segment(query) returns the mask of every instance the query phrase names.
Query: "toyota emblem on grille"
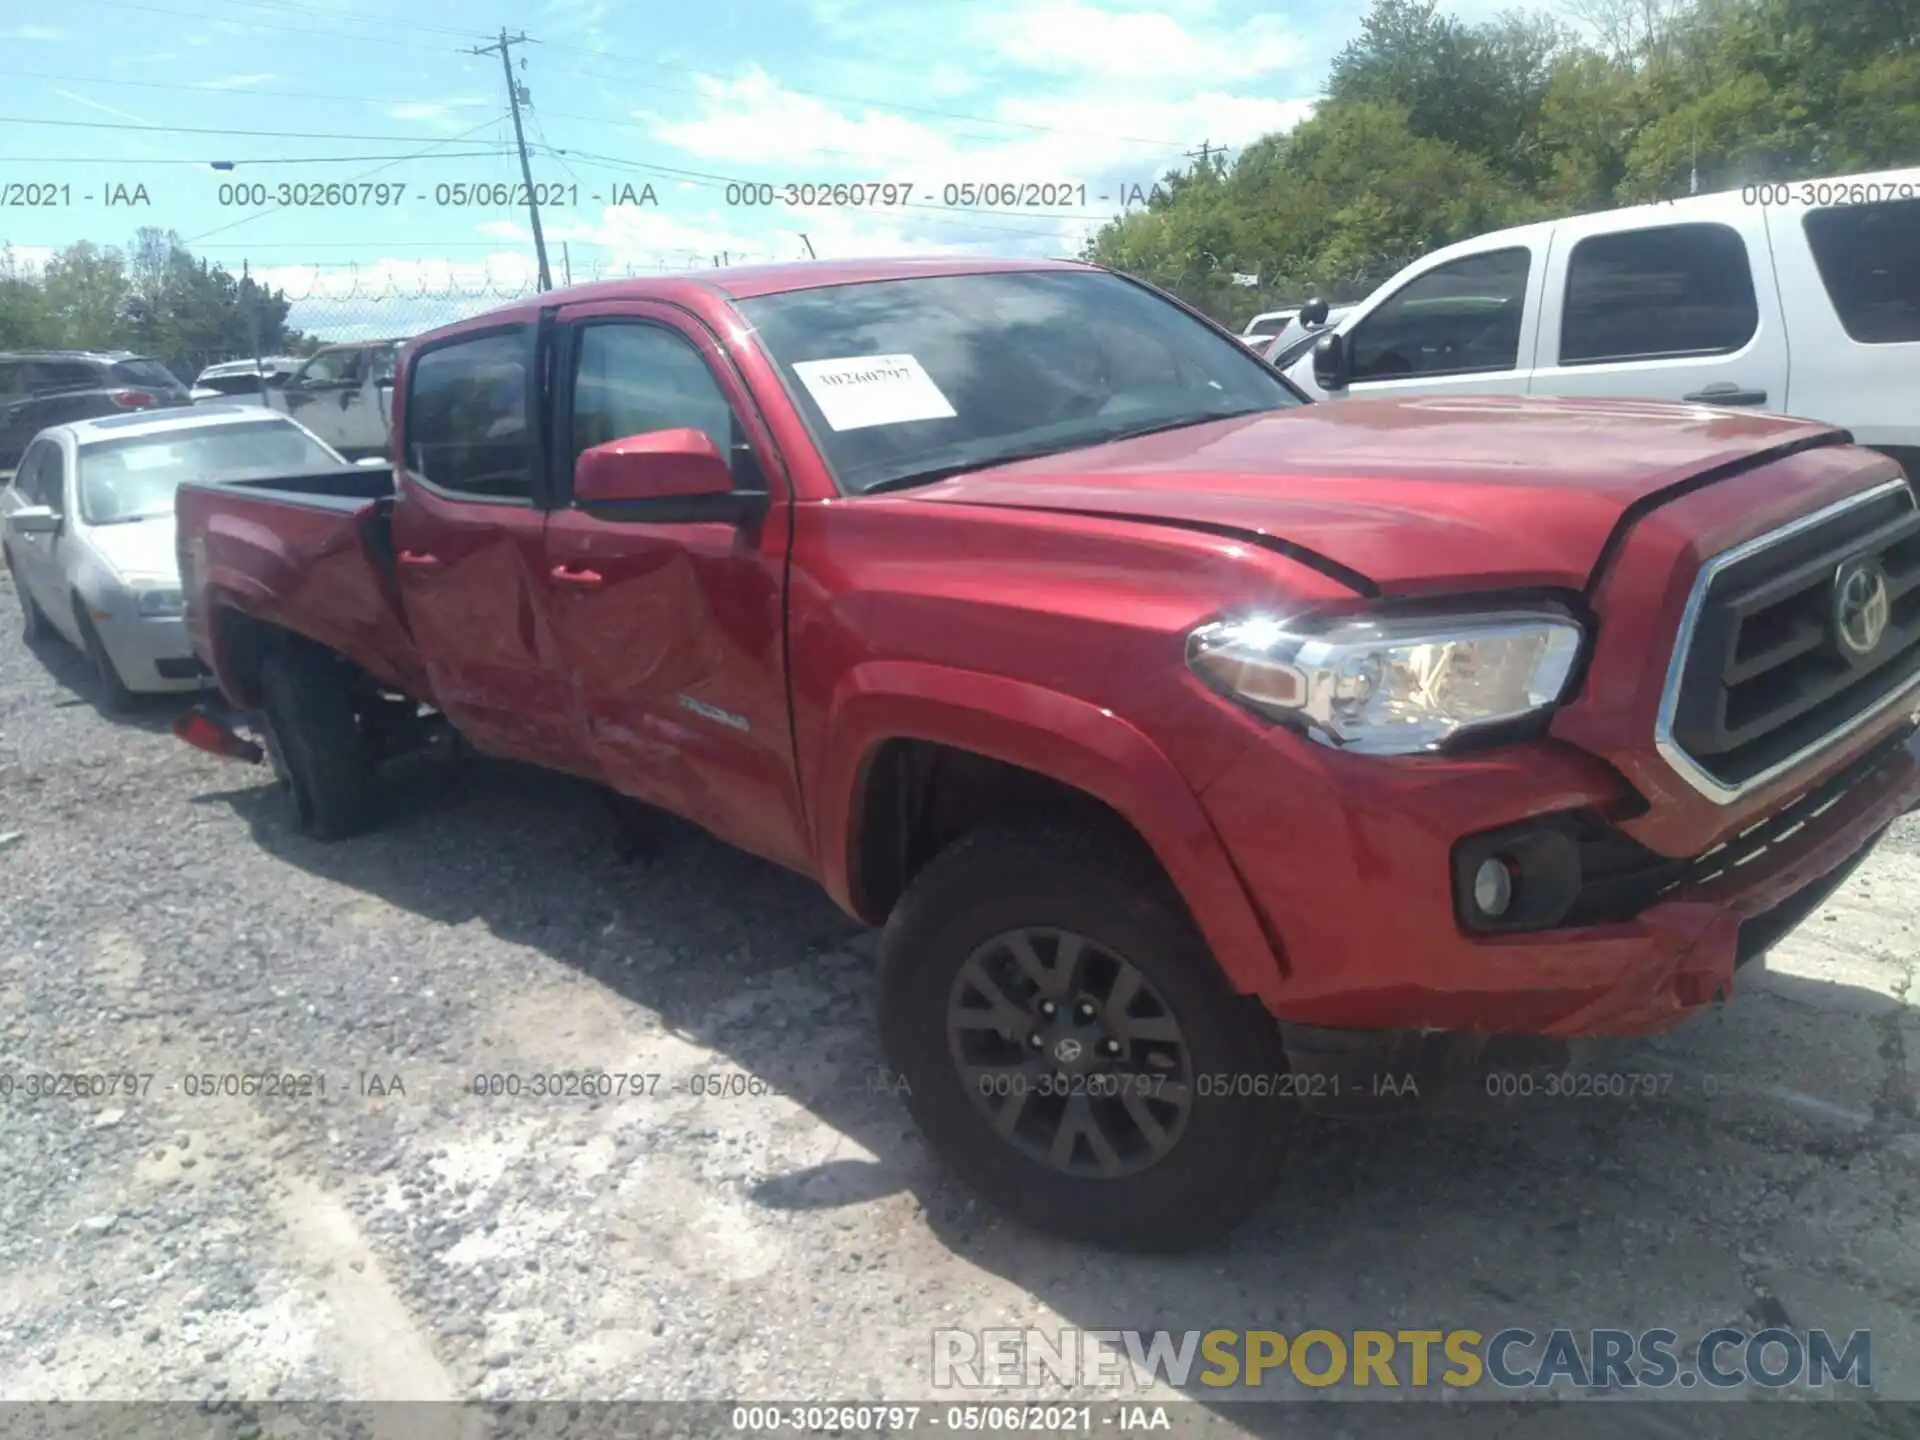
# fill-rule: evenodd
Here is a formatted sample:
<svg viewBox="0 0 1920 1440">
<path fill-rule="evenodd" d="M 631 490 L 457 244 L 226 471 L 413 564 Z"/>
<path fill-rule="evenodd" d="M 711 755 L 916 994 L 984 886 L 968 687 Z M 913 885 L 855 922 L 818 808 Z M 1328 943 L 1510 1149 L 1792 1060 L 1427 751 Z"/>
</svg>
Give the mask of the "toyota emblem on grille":
<svg viewBox="0 0 1920 1440">
<path fill-rule="evenodd" d="M 1066 1038 L 1059 1041 L 1055 1048 L 1054 1054 L 1057 1061 L 1070 1064 L 1080 1059 L 1082 1052 L 1082 1045 L 1078 1040 L 1071 1038 Z"/>
<path fill-rule="evenodd" d="M 1846 562 L 1836 573 L 1832 595 L 1833 620 L 1840 647 L 1851 656 L 1865 656 L 1876 648 L 1884 636 L 1890 619 L 1891 599 L 1886 574 L 1877 560 L 1869 557 Z"/>
</svg>

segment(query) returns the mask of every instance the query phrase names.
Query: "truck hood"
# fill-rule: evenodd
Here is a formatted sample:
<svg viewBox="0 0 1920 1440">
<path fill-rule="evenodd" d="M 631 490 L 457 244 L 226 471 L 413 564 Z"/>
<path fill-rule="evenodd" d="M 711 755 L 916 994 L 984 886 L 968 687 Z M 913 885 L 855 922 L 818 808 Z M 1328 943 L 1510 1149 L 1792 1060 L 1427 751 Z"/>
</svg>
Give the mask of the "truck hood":
<svg viewBox="0 0 1920 1440">
<path fill-rule="evenodd" d="M 1430 397 L 1336 401 L 1201 425 L 983 470 L 904 493 L 912 501 L 1072 512 L 1231 533 L 1296 553 L 1363 590 L 1390 593 L 1496 586 L 1585 587 L 1612 531 L 1635 503 L 1711 473 L 1743 470 L 1792 448 L 1845 441 L 1845 432 L 1807 421 L 1661 402 L 1533 397 Z"/>
</svg>

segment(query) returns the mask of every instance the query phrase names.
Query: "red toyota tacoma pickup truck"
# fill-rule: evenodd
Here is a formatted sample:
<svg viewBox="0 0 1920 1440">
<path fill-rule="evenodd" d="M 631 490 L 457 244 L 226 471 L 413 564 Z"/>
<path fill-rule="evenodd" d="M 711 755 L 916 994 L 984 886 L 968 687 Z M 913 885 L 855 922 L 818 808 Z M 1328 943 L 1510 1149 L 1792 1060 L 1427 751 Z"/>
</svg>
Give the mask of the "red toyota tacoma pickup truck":
<svg viewBox="0 0 1920 1440">
<path fill-rule="evenodd" d="M 582 775 L 818 880 L 849 913 L 883 927 L 879 1001 L 885 1055 L 927 1136 L 982 1189 L 1033 1224 L 1106 1242 L 1169 1247 L 1218 1233 L 1244 1215 L 1274 1177 L 1287 1114 L 1325 1089 L 1331 1058 L 1375 1036 L 1580 1037 L 1658 1032 L 1730 992 L 1735 971 L 1801 920 L 1920 795 L 1920 512 L 1896 464 L 1820 424 L 1674 404 L 1457 396 L 1312 405 L 1229 334 L 1147 286 L 1082 264 L 934 260 L 804 264 L 592 285 L 546 294 L 410 341 L 399 368 L 392 470 L 182 488 L 177 530 L 192 633 L 232 707 L 255 714 L 299 830 L 335 839 L 366 823 L 375 764 L 428 716 L 482 752 Z M 212 749 L 245 749 L 226 721 L 195 714 L 182 734 Z"/>
</svg>

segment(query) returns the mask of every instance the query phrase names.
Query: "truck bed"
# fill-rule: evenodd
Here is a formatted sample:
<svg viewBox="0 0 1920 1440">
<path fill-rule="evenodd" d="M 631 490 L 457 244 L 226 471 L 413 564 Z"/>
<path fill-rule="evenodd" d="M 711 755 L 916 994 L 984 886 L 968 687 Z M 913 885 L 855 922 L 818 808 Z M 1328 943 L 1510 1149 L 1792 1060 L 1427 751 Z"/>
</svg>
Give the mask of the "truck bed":
<svg viewBox="0 0 1920 1440">
<path fill-rule="evenodd" d="M 304 636 L 352 658 L 382 683 L 405 694 L 426 694 L 424 671 L 403 617 L 389 532 L 394 480 L 390 467 L 349 467 L 297 475 L 182 484 L 176 502 L 181 578 L 194 645 L 233 702 L 248 703 L 220 643 L 228 611 Z"/>
</svg>

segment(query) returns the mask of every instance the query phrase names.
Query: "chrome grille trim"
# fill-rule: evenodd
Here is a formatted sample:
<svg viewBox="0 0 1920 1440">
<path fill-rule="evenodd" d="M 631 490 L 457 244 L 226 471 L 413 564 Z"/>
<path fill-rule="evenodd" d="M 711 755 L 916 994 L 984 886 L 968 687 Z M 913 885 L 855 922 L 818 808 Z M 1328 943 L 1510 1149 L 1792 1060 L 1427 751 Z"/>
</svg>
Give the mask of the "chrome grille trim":
<svg viewBox="0 0 1920 1440">
<path fill-rule="evenodd" d="M 1854 494 L 1710 558 L 1697 574 L 1680 621 L 1675 646 L 1662 689 L 1655 727 L 1655 748 L 1673 771 L 1690 787 L 1718 805 L 1728 805 L 1765 786 L 1905 702 L 1920 698 L 1920 670 L 1910 677 L 1906 683 L 1814 741 L 1775 764 L 1732 786 L 1721 782 L 1698 765 L 1676 741 L 1673 731 L 1681 687 L 1697 625 L 1713 581 L 1724 569 L 1833 520 L 1852 510 L 1910 488 L 1905 478 L 1896 478 Z"/>
</svg>

